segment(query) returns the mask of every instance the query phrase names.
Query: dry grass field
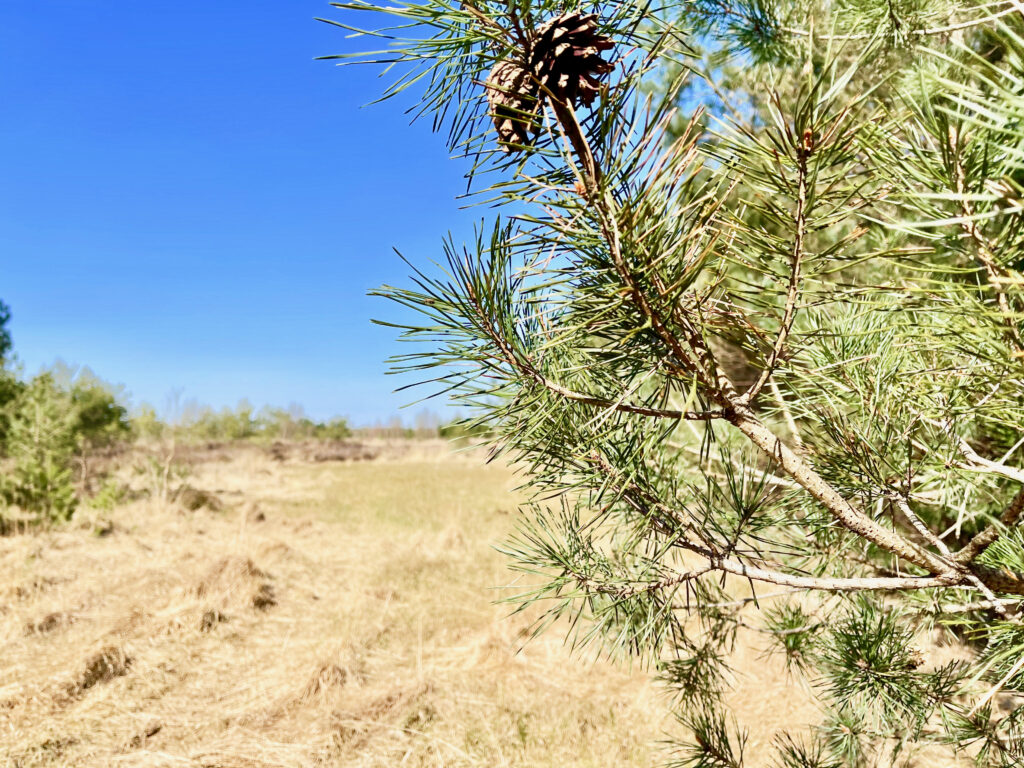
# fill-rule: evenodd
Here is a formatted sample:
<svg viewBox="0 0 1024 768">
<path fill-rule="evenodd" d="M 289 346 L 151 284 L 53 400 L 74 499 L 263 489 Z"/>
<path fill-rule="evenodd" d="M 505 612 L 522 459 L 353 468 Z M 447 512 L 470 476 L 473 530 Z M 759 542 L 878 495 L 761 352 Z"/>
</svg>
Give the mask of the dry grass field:
<svg viewBox="0 0 1024 768">
<path fill-rule="evenodd" d="M 420 443 L 412 450 L 385 450 L 372 461 L 241 448 L 195 456 L 189 485 L 213 494 L 207 507 L 143 496 L 102 513 L 82 509 L 67 528 L 0 539 L 0 617 L 3 647 L 0 672 L 0 766 L 43 766 L 647 766 L 664 757 L 657 744 L 671 728 L 659 690 L 644 671 L 568 651 L 557 629 L 526 643 L 529 619 L 496 602 L 514 577 L 494 548 L 513 528 L 515 478 L 507 467 L 483 464 L 480 454 L 453 455 L 443 443 Z M 734 703 L 745 721 L 757 724 L 747 749 L 753 766 L 777 729 L 814 719 L 805 693 L 751 644 L 740 653 Z M 127 461 L 118 471 L 125 482 L 144 483 Z"/>
</svg>

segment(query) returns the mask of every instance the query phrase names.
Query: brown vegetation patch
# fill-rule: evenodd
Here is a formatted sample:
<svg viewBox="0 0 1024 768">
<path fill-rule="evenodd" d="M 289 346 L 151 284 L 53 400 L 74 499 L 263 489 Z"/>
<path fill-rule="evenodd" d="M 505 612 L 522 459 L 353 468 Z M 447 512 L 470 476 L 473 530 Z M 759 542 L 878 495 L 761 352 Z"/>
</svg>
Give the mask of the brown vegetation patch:
<svg viewBox="0 0 1024 768">
<path fill-rule="evenodd" d="M 277 599 L 273 587 L 267 583 L 261 583 L 257 588 L 251 599 L 252 605 L 256 610 L 266 610 L 277 605 Z"/>
<path fill-rule="evenodd" d="M 176 502 L 189 511 L 194 512 L 204 508 L 214 512 L 223 510 L 224 505 L 215 494 L 185 485 L 179 490 L 175 496 Z"/>
<path fill-rule="evenodd" d="M 219 624 L 230 620 L 227 615 L 216 609 L 211 609 L 203 612 L 199 625 L 200 631 L 204 632 L 208 632 L 212 630 Z"/>
<path fill-rule="evenodd" d="M 277 605 L 277 595 L 273 586 L 268 580 L 270 576 L 249 558 L 240 556 L 229 556 L 218 559 L 194 587 L 193 594 L 197 597 L 209 600 L 219 600 L 219 607 L 215 606 L 206 609 L 200 621 L 200 628 L 207 631 L 222 620 L 224 615 L 219 609 L 230 605 L 250 607 L 258 611 L 264 611 Z M 214 618 L 221 615 L 221 619 Z"/>
<path fill-rule="evenodd" d="M 379 457 L 379 451 L 367 445 L 356 442 L 344 442 L 337 442 L 315 445 L 311 447 L 307 454 L 312 461 L 317 462 L 342 461 L 369 461 Z"/>
<path fill-rule="evenodd" d="M 350 675 L 348 670 L 333 663 L 327 663 L 319 666 L 307 683 L 300 696 L 300 700 L 307 701 L 319 698 L 332 691 L 342 687 L 348 682 Z"/>
<path fill-rule="evenodd" d="M 251 502 L 247 502 L 242 508 L 242 513 L 246 522 L 262 523 L 266 521 L 266 515 L 257 503 Z"/>
<path fill-rule="evenodd" d="M 126 750 L 134 749 L 138 749 L 144 746 L 148 739 L 159 733 L 163 728 L 162 723 L 158 720 L 154 719 L 145 724 L 141 730 L 130 738 L 125 747 Z"/>
<path fill-rule="evenodd" d="M 91 531 L 97 538 L 104 538 L 114 534 L 117 530 L 117 529 L 113 522 L 108 520 L 101 520 L 91 525 Z"/>
<path fill-rule="evenodd" d="M 65 686 L 66 694 L 73 697 L 79 695 L 97 685 L 117 678 L 126 675 L 133 660 L 125 653 L 124 647 L 116 645 L 109 645 L 102 648 L 93 654 L 87 659 L 81 672 L 76 678 Z"/>
<path fill-rule="evenodd" d="M 50 764 L 50 760 L 58 760 L 65 755 L 69 749 L 79 742 L 75 739 L 67 737 L 51 736 L 17 754 L 10 764 L 15 768 L 20 768 L 24 766 L 43 765 Z"/>
<path fill-rule="evenodd" d="M 339 710 L 334 713 L 332 719 L 336 739 L 350 748 L 361 746 L 375 732 L 392 728 L 405 728 L 420 721 L 420 713 L 430 713 L 430 718 L 437 712 L 430 704 L 427 698 L 433 693 L 433 687 L 428 682 L 412 686 L 404 686 L 393 689 L 386 694 L 373 697 L 356 708 Z"/>
<path fill-rule="evenodd" d="M 195 586 L 195 594 L 200 597 L 216 592 L 224 591 L 229 592 L 235 591 L 241 586 L 267 578 L 268 574 L 255 565 L 251 558 L 236 556 L 229 556 L 218 559 L 199 582 Z"/>
<path fill-rule="evenodd" d="M 49 634 L 61 629 L 68 627 L 74 620 L 74 615 L 64 611 L 55 611 L 46 614 L 38 619 L 27 622 L 25 626 L 25 635 L 40 635 Z"/>
<path fill-rule="evenodd" d="M 66 579 L 49 575 L 37 575 L 21 583 L 5 587 L 0 593 L 5 597 L 10 597 L 17 601 L 27 600 L 33 598 L 55 586 L 60 584 Z"/>
</svg>

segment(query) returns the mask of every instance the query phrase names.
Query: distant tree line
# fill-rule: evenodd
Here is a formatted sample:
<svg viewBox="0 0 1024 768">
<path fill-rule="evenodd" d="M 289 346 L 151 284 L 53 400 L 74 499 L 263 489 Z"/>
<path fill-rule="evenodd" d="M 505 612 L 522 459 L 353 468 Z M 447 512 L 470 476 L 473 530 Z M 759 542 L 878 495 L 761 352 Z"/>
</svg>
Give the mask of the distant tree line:
<svg viewBox="0 0 1024 768">
<path fill-rule="evenodd" d="M 94 469 L 97 457 L 134 442 L 174 444 L 202 441 L 281 440 L 343 440 L 355 437 L 364 438 L 407 439 L 441 437 L 452 439 L 477 435 L 459 419 L 443 426 L 436 414 L 426 410 L 416 414 L 410 427 L 398 417 L 355 429 L 342 417 L 320 421 L 310 418 L 297 403 L 285 408 L 266 406 L 257 410 L 244 398 L 234 407 L 215 409 L 192 400 L 179 404 L 174 397 L 162 417 L 153 406 L 145 403 L 130 411 L 124 389 L 106 382 L 86 367 L 74 368 L 62 363 L 27 378 L 15 364 L 10 328 L 11 309 L 0 300 L 0 531 L 10 527 L 14 508 L 31 522 L 66 521 L 100 478 Z"/>
<path fill-rule="evenodd" d="M 312 439 L 319 440 L 343 440 L 353 435 L 346 419 L 338 417 L 325 421 L 315 421 L 306 416 L 301 407 L 294 404 L 287 409 L 268 406 L 256 411 L 248 401 L 242 399 L 235 408 L 225 407 L 219 410 L 190 401 L 171 420 L 162 420 L 152 405 L 144 404 L 133 413 L 132 422 L 135 434 L 142 439 L 159 439 L 173 437 L 189 440 L 225 441 L 253 439 L 294 440 Z"/>
</svg>

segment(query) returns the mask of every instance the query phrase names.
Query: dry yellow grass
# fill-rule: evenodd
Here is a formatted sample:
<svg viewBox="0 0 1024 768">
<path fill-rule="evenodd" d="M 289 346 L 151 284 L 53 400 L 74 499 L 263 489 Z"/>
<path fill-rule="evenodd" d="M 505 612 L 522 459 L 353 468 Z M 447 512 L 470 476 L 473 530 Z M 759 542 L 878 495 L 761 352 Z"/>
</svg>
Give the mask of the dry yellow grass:
<svg viewBox="0 0 1024 768">
<path fill-rule="evenodd" d="M 643 671 L 570 654 L 556 630 L 522 646 L 529 620 L 494 602 L 512 576 L 492 547 L 512 529 L 513 473 L 471 454 L 454 457 L 438 442 L 407 456 L 393 450 L 372 463 L 276 461 L 265 451 L 241 450 L 198 464 L 190 484 L 216 493 L 224 509 L 188 512 L 178 505 L 145 499 L 122 505 L 99 521 L 83 518 L 59 531 L 0 539 L 0 598 L 3 650 L 0 671 L 0 765 L 17 766 L 646 766 L 661 758 L 656 742 L 671 728 L 660 692 Z M 755 723 L 747 752 L 756 766 L 776 730 L 814 720 L 806 694 L 748 640 L 737 659 L 737 686 L 731 698 L 743 722 Z"/>
</svg>

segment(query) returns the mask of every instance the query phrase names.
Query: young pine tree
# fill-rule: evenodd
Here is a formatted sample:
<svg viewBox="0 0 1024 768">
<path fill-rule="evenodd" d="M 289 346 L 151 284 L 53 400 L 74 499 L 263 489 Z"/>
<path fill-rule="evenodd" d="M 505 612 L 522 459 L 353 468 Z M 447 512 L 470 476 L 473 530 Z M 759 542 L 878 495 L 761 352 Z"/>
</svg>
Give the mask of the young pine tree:
<svg viewBox="0 0 1024 768">
<path fill-rule="evenodd" d="M 74 511 L 76 504 L 71 462 L 77 446 L 75 427 L 76 414 L 70 394 L 57 386 L 50 374 L 41 374 L 33 379 L 11 404 L 6 441 L 6 450 L 12 465 L 4 480 L 3 492 L 8 502 L 31 514 L 40 522 L 66 521 Z"/>
<path fill-rule="evenodd" d="M 569 615 L 578 641 L 596 639 L 652 662 L 671 689 L 680 732 L 673 765 L 701 768 L 743 766 L 744 729 L 722 704 L 736 632 L 758 629 L 812 687 L 824 712 L 815 730 L 780 737 L 774 756 L 750 755 L 758 765 L 821 766 L 895 765 L 923 745 L 937 745 L 988 766 L 1023 764 L 1024 625 L 1020 608 L 1024 587 L 1024 306 L 1024 25 L 1018 0 L 971 5 L 938 0 L 777 3 L 770 0 L 704 0 L 659 6 L 622 0 L 587 5 L 541 0 L 420 0 L 381 8 L 364 2 L 338 3 L 349 14 L 334 24 L 358 31 L 357 12 L 391 15 L 381 51 L 342 57 L 389 64 L 399 75 L 384 95 L 418 91 L 421 112 L 448 131 L 449 147 L 472 157 L 477 199 L 499 209 L 467 245 L 445 242 L 446 268 L 417 271 L 414 287 L 379 291 L 423 316 L 404 336 L 428 345 L 398 361 L 399 368 L 437 372 L 432 380 L 476 412 L 495 448 L 524 466 L 533 501 L 523 508 L 521 533 L 506 549 L 520 567 L 541 579 L 521 603 L 548 602 L 550 616 Z M 939 665 L 928 654 L 937 637 L 963 645 L 963 660 Z"/>
</svg>

